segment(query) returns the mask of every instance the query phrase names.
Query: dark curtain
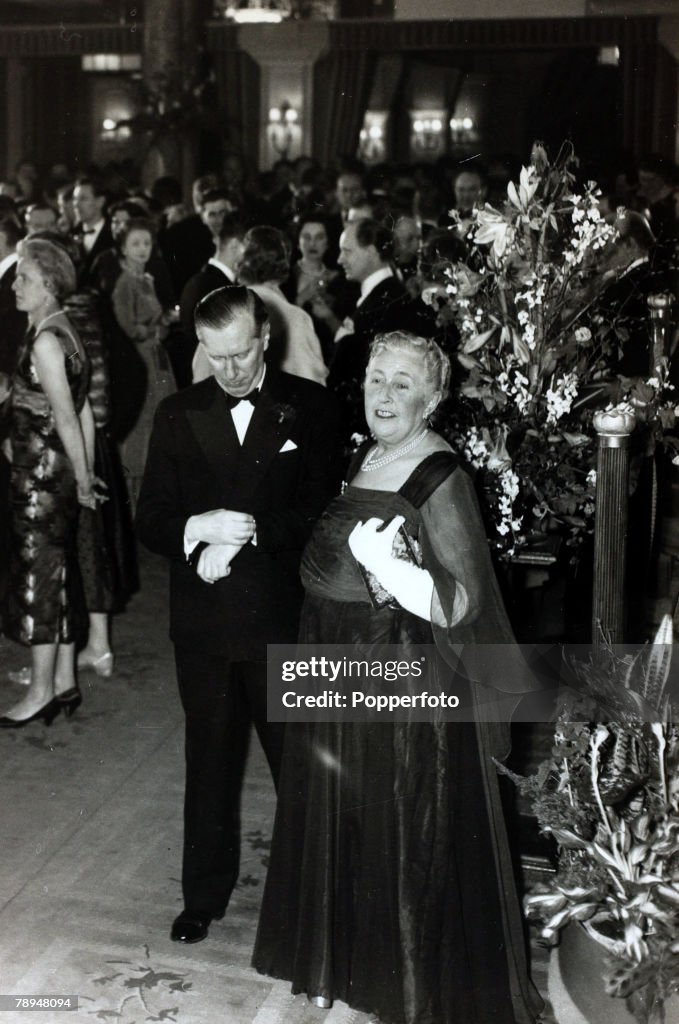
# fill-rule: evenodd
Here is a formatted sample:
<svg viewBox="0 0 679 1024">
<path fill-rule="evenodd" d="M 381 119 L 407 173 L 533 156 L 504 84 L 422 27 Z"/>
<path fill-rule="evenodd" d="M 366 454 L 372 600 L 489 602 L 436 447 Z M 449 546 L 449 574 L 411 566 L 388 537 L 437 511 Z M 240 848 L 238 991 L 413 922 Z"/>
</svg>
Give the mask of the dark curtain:
<svg viewBox="0 0 679 1024">
<path fill-rule="evenodd" d="M 620 47 L 624 94 L 623 103 L 623 147 L 637 154 L 648 152 L 653 148 L 656 89 L 657 59 L 660 49 L 656 43 L 643 40 L 633 40 Z"/>
<path fill-rule="evenodd" d="M 7 116 L 7 99 L 2 103 L 0 103 L 0 166 L 1 170 L 0 173 L 4 174 L 8 163 L 7 144 L 7 133 L 8 129 Z M 7 84 L 7 62 L 5 58 L 0 58 L 0 81 L 3 87 L 2 91 L 4 96 L 6 94 Z"/>
<path fill-rule="evenodd" d="M 657 49 L 655 92 L 653 107 L 654 112 L 652 146 L 653 150 L 660 152 L 671 159 L 674 157 L 675 127 L 677 104 L 677 80 L 678 65 L 676 59 L 660 44 Z"/>
<path fill-rule="evenodd" d="M 440 106 L 452 114 L 455 108 L 458 96 L 469 67 L 472 63 L 468 55 L 453 52 L 449 53 L 422 51 L 404 54 L 402 73 L 390 108 L 393 137 L 393 153 L 397 155 L 405 155 L 410 153 L 411 125 L 409 111 L 420 104 L 415 102 L 419 83 L 428 81 L 430 69 L 441 69 L 442 73 L 437 76 L 439 99 L 433 106 Z"/>
<path fill-rule="evenodd" d="M 623 146 L 622 129 L 624 111 L 622 105 L 622 76 L 618 67 L 598 64 L 596 49 L 571 51 L 565 50 L 554 55 L 534 96 L 534 101 L 527 120 L 527 134 L 521 151 L 528 152 L 534 139 L 542 139 L 554 155 L 565 138 L 572 140 L 581 165 L 592 168 L 590 173 L 597 177 L 608 170 L 607 164 L 610 155 L 619 153 Z"/>
<path fill-rule="evenodd" d="M 257 167 L 259 159 L 260 90 L 260 70 L 258 64 L 246 52 L 230 49 L 213 54 L 218 92 L 221 101 L 220 112 L 224 149 L 242 154 L 249 166 Z"/>
<path fill-rule="evenodd" d="M 24 155 L 45 154 L 47 163 L 64 162 L 70 166 L 80 167 L 89 160 L 91 127 L 89 107 L 89 91 L 86 87 L 86 79 L 81 70 L 81 58 L 77 56 L 51 57 L 30 61 L 30 73 L 25 77 L 24 112 Z"/>
<path fill-rule="evenodd" d="M 337 50 L 328 57 L 323 58 L 316 64 L 314 88 L 314 132 L 313 153 L 323 166 L 335 166 L 339 157 L 356 156 L 360 131 L 372 88 L 376 59 L 375 54 L 365 50 Z"/>
</svg>

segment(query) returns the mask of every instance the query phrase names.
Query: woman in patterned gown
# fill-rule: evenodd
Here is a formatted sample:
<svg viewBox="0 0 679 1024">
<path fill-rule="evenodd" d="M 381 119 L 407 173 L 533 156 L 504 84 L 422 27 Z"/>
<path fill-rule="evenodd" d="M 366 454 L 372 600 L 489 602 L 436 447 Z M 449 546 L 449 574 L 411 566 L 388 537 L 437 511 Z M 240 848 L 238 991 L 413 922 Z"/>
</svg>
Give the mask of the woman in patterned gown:
<svg viewBox="0 0 679 1024">
<path fill-rule="evenodd" d="M 510 631 L 493 572 L 471 481 L 444 439 L 428 427 L 428 419 L 445 394 L 451 368 L 437 344 L 400 331 L 375 339 L 365 381 L 365 414 L 375 441 L 358 453 L 345 492 L 331 503 L 317 524 L 303 556 L 301 570 L 306 593 L 300 628 L 300 657 L 328 652 L 327 645 L 350 644 L 352 655 L 366 660 L 384 644 L 398 645 L 398 660 L 411 663 L 425 651 L 433 673 L 423 690 L 459 695 L 468 715 L 460 721 L 324 721 L 288 723 L 270 861 L 252 964 L 261 972 L 292 981 L 292 992 L 305 992 L 317 1006 L 328 1007 L 337 999 L 388 1024 L 532 1024 L 541 1006 L 527 975 L 521 919 L 493 757 L 507 754 L 509 716 L 524 689 L 532 689 Z M 450 669 L 463 646 L 467 679 Z M 493 658 L 491 644 L 501 644 L 502 656 Z"/>
<path fill-rule="evenodd" d="M 94 424 L 87 396 L 89 366 L 82 346 L 61 308 L 61 301 L 75 288 L 75 269 L 63 248 L 48 241 L 27 239 L 18 246 L 19 258 L 14 289 L 18 308 L 28 314 L 29 327 L 21 350 L 11 395 L 9 438 L 11 447 L 10 516 L 11 546 L 8 593 L 4 621 L 6 635 L 31 648 L 31 680 L 24 697 L 0 719 L 2 728 L 17 728 L 37 719 L 49 724 L 75 692 L 74 625 L 82 606 L 75 540 L 79 504 L 92 509 L 97 501 L 92 467 Z"/>
</svg>

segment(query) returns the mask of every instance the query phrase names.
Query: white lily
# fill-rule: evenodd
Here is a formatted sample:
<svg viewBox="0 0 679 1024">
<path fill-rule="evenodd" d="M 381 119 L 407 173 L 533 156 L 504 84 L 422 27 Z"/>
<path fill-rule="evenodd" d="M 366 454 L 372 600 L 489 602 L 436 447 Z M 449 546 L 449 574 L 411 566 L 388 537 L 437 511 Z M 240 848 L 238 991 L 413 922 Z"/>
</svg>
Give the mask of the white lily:
<svg viewBox="0 0 679 1024">
<path fill-rule="evenodd" d="M 507 187 L 507 193 L 510 203 L 523 213 L 527 212 L 529 206 L 537 190 L 540 180 L 536 175 L 534 168 L 523 166 L 520 173 L 520 180 L 518 193 L 514 183 L 510 182 Z"/>
</svg>

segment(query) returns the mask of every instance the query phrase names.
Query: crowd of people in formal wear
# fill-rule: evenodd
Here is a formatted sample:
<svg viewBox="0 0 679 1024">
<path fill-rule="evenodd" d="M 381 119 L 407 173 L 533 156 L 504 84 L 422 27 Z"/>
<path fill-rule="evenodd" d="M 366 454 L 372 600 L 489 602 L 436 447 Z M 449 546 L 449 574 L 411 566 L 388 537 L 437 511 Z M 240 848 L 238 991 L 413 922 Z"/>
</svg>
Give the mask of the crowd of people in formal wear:
<svg viewBox="0 0 679 1024">
<path fill-rule="evenodd" d="M 223 917 L 239 871 L 239 801 L 250 725 L 258 731 L 279 796 L 269 870 L 253 961 L 258 971 L 284 979 L 322 1008 L 338 999 L 386 1024 L 531 1024 L 541 1012 L 526 966 L 521 918 L 494 759 L 506 755 L 510 711 L 534 685 L 518 661 L 495 673 L 486 665 L 470 684 L 455 668 L 459 644 L 512 644 L 512 633 L 495 579 L 472 482 L 459 457 L 435 427 L 435 412 L 457 386 L 456 333 L 423 298 L 450 261 L 465 259 L 478 205 L 501 202 L 514 169 L 509 162 L 367 167 L 348 159 L 332 178 L 310 158 L 281 162 L 249 189 L 241 160 L 227 157 L 222 178 L 206 173 L 192 184 L 193 210 L 185 209 L 180 182 L 165 176 L 144 192 L 112 170 L 40 185 L 28 161 L 16 180 L 0 184 L 0 535 L 4 634 L 30 649 L 31 662 L 14 678 L 26 684 L 23 694 L 0 718 L 1 728 L 18 729 L 78 711 L 78 671 L 114 674 L 110 621 L 138 587 L 135 537 L 170 561 L 170 630 L 186 727 L 186 778 L 182 883 L 185 908 L 172 924 L 171 939 L 188 944 L 206 939 L 211 921 Z M 437 679 L 452 679 L 475 713 L 471 722 L 275 722 L 267 719 L 266 644 L 397 645 L 405 654 L 432 645 Z M 610 178 L 601 211 L 616 218 L 621 232 L 610 258 L 611 283 L 648 265 L 671 287 L 679 226 L 676 166 L 654 155 Z"/>
</svg>

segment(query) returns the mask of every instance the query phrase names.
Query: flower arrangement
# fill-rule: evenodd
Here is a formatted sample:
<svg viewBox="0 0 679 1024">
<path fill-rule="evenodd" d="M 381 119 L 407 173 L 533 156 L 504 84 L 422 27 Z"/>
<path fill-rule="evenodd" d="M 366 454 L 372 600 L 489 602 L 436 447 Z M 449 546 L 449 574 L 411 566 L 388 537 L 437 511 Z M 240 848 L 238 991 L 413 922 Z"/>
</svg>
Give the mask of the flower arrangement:
<svg viewBox="0 0 679 1024">
<path fill-rule="evenodd" d="M 541 830 L 554 838 L 558 848 L 558 869 L 550 882 L 525 898 L 527 916 L 543 921 L 542 937 L 554 944 L 560 931 L 571 922 L 581 922 L 591 936 L 609 951 L 606 992 L 623 999 L 640 1024 L 663 1021 L 663 1004 L 672 993 L 679 992 L 679 727 L 673 718 L 668 682 L 672 648 L 672 620 L 666 615 L 653 641 L 634 656 L 619 657 L 607 646 L 587 662 L 571 662 L 576 682 L 558 717 L 552 752 L 531 778 L 520 778 L 500 766 L 530 798 Z"/>
<path fill-rule="evenodd" d="M 522 168 L 518 184 L 509 182 L 506 202 L 500 211 L 487 205 L 477 213 L 468 237 L 470 251 L 466 262 L 447 262 L 436 269 L 444 287 L 429 293 L 428 300 L 438 307 L 440 322 L 453 321 L 461 335 L 456 355 L 467 375 L 441 429 L 480 472 L 492 520 L 494 545 L 503 556 L 513 555 L 547 528 L 558 528 L 575 549 L 593 528 L 596 450 L 591 418 L 594 407 L 624 399 L 645 412 L 646 419 L 657 424 L 659 407 L 664 410 L 663 430 L 674 422 L 673 407 L 667 401 L 667 367 L 663 364 L 648 382 L 622 381 L 613 370 L 622 338 L 614 317 L 602 315 L 600 303 L 607 281 L 603 256 L 618 232 L 600 213 L 601 192 L 593 181 L 576 191 L 573 169 L 577 163 L 571 146 L 566 144 L 552 164 L 541 144 L 535 143 L 529 165 Z"/>
</svg>

